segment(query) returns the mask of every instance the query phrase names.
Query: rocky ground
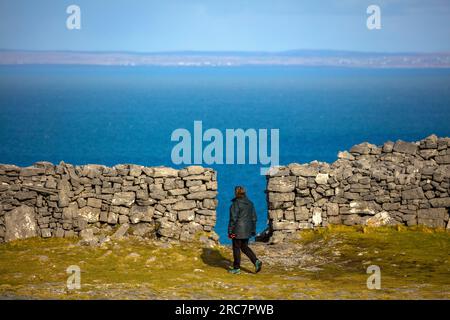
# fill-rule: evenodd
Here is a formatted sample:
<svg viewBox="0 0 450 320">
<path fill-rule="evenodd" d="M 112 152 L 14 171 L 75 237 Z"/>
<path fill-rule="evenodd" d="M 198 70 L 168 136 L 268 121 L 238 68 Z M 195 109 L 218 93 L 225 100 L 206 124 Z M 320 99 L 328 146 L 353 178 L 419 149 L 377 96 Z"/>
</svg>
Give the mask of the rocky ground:
<svg viewBox="0 0 450 320">
<path fill-rule="evenodd" d="M 209 242 L 183 244 L 135 238 L 112 239 L 96 246 L 81 245 L 77 239 L 35 239 L 22 240 L 0 245 L 0 297 L 4 299 L 234 299 L 425 299 L 450 299 L 450 235 L 449 231 L 398 227 L 386 228 L 332 227 L 300 232 L 298 240 L 274 245 L 255 243 L 251 245 L 264 264 L 262 272 L 253 274 L 253 265 L 244 257 L 241 275 L 230 275 L 226 271 L 232 259 L 230 246 L 214 246 Z M 371 265 L 378 265 L 381 271 L 381 290 L 371 290 L 367 288 L 367 268 Z M 70 265 L 77 265 L 81 271 L 81 288 L 72 290 L 67 289 L 67 280 L 70 275 L 66 271 Z"/>
</svg>

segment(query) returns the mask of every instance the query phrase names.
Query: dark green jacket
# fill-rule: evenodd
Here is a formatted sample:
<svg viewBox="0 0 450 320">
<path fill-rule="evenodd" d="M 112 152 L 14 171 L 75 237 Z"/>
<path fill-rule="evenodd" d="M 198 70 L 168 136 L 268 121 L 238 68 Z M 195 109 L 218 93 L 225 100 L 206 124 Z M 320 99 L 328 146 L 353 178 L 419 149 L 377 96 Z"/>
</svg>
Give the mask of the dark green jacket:
<svg viewBox="0 0 450 320">
<path fill-rule="evenodd" d="M 230 234 L 234 233 L 236 235 L 236 239 L 247 239 L 251 237 L 256 235 L 256 221 L 257 219 L 255 209 L 253 204 L 246 196 L 241 198 L 235 198 L 232 200 L 232 204 L 230 208 L 230 219 L 228 229 L 228 233 Z"/>
</svg>

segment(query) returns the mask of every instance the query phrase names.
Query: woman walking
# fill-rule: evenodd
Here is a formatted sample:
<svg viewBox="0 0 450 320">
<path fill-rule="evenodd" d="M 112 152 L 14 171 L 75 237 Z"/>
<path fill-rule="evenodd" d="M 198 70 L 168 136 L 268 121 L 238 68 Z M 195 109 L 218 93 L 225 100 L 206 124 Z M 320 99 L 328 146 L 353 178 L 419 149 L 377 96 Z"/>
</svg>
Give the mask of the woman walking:
<svg viewBox="0 0 450 320">
<path fill-rule="evenodd" d="M 230 267 L 229 273 L 238 274 L 240 273 L 241 251 L 248 257 L 255 266 L 255 273 L 258 273 L 261 269 L 262 263 L 248 245 L 249 238 L 256 235 L 256 218 L 257 220 L 255 209 L 253 203 L 247 198 L 245 190 L 242 186 L 237 186 L 235 189 L 235 198 L 232 200 L 232 204 L 230 208 L 230 219 L 228 229 L 228 235 L 231 240 L 232 238 L 233 256 L 234 258 L 233 267 Z"/>
</svg>

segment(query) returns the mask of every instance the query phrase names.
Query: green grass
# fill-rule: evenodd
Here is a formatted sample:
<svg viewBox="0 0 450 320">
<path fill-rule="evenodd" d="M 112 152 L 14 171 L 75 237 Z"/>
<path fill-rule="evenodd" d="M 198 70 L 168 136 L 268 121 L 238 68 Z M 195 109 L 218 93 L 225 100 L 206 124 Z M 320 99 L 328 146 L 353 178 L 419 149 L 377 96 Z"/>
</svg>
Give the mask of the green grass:
<svg viewBox="0 0 450 320">
<path fill-rule="evenodd" d="M 352 228 L 340 227 L 322 229 L 318 231 L 308 231 L 303 233 L 301 243 L 324 243 L 313 254 L 331 256 L 338 252 L 338 258 L 334 263 L 326 265 L 315 276 L 317 280 L 326 281 L 338 286 L 349 287 L 351 279 L 366 281 L 368 274 L 360 275 L 370 265 L 376 265 L 380 267 L 382 276 L 382 288 L 379 292 L 381 298 L 437 298 L 450 299 L 450 233 L 443 230 L 433 230 L 421 227 L 415 228 L 374 228 L 360 227 Z"/>
<path fill-rule="evenodd" d="M 288 268 L 280 263 L 265 264 L 261 273 L 253 274 L 253 265 L 244 257 L 241 275 L 231 275 L 226 272 L 232 258 L 230 247 L 203 248 L 200 243 L 186 244 L 173 244 L 169 247 L 161 246 L 154 242 L 131 239 L 113 242 L 94 248 L 78 246 L 76 239 L 28 239 L 0 245 L 0 297 L 68 299 L 101 299 L 106 298 L 129 299 L 298 299 L 433 299 L 450 299 L 450 232 L 420 228 L 390 228 L 332 227 L 302 232 L 299 240 L 292 244 L 297 251 L 326 261 L 313 269 L 302 266 Z M 66 285 L 67 275 L 66 268 L 71 265 L 78 265 L 81 269 L 81 290 L 67 290 Z M 381 269 L 381 290 L 369 290 L 366 285 L 368 265 L 378 265 Z M 254 246 L 258 254 L 264 257 L 264 249 L 260 246 Z M 139 254 L 135 258 L 127 256 L 132 253 Z M 276 250 L 275 246 L 267 250 Z"/>
</svg>

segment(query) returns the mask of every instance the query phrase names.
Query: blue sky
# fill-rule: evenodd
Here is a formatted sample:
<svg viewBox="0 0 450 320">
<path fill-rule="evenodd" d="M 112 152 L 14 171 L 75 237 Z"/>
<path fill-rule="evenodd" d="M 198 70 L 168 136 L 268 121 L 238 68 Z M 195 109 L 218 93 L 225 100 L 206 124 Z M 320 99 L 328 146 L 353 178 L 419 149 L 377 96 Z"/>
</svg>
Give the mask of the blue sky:
<svg viewBox="0 0 450 320">
<path fill-rule="evenodd" d="M 370 51 L 425 51 L 450 51 L 450 0 L 307 0 L 122 0 L 0 0 L 0 49 L 53 50 L 122 51 L 226 50 L 251 51 L 279 51 L 293 49 L 324 49 Z M 370 31 L 366 28 L 366 7 L 374 3 L 381 7 L 382 29 Z M 72 4 L 80 5 L 82 30 L 66 30 L 66 7 Z"/>
</svg>

